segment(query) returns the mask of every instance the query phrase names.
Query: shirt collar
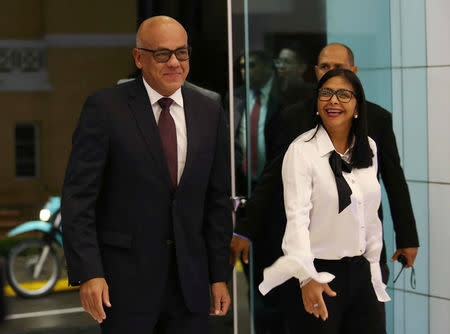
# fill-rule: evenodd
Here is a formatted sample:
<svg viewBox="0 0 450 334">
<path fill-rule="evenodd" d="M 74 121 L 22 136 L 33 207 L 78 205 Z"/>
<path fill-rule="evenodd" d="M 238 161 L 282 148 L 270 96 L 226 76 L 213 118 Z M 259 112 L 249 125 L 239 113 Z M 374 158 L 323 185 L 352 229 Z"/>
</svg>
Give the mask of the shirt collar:
<svg viewBox="0 0 450 334">
<path fill-rule="evenodd" d="M 266 96 L 268 96 L 270 92 L 272 85 L 273 79 L 273 75 L 260 90 L 261 93 L 261 97 Z"/>
<path fill-rule="evenodd" d="M 347 148 L 346 152 L 342 155 L 342 157 L 346 162 L 350 162 L 351 158 L 351 151 L 353 148 L 355 141 L 355 137 L 353 136 L 351 145 Z"/>
<path fill-rule="evenodd" d="M 318 126 L 318 130 L 316 135 L 318 147 L 318 150 L 321 157 L 322 157 L 331 152 L 335 150 L 335 149 L 331 140 L 327 132 L 323 126 L 319 124 Z M 352 143 L 345 153 L 343 154 L 337 153 L 339 154 L 346 160 L 350 160 L 351 150 L 353 147 L 355 140 L 354 136 L 352 142 Z"/>
<path fill-rule="evenodd" d="M 319 124 L 318 129 L 316 134 L 318 149 L 319 153 L 322 157 L 335 149 L 329 136 L 327 132 L 323 126 Z"/>
<path fill-rule="evenodd" d="M 183 99 L 181 91 L 181 87 L 175 91 L 172 95 L 168 96 L 164 96 L 160 94 L 151 87 L 146 81 L 142 76 L 142 78 L 143 82 L 147 92 L 152 106 L 159 101 L 160 98 L 166 97 L 170 98 L 177 104 L 181 107 L 185 106 L 183 105 Z"/>
<path fill-rule="evenodd" d="M 272 85 L 273 80 L 273 76 L 271 76 L 269 80 L 266 83 L 266 84 L 259 89 L 261 99 L 269 95 Z M 256 90 L 250 90 L 253 97 L 254 98 L 256 98 Z"/>
</svg>

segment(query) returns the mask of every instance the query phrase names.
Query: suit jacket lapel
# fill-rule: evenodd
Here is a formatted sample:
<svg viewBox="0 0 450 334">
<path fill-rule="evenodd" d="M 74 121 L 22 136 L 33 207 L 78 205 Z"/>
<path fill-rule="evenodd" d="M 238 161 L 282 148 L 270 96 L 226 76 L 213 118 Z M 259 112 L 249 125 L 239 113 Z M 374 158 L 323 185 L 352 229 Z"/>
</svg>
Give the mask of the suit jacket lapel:
<svg viewBox="0 0 450 334">
<path fill-rule="evenodd" d="M 268 97 L 267 104 L 266 125 L 270 122 L 275 114 L 279 111 L 280 107 L 280 100 L 278 90 L 278 85 L 275 77 L 272 82 L 272 86 Z"/>
<path fill-rule="evenodd" d="M 129 103 L 130 109 L 136 121 L 137 126 L 141 133 L 148 149 L 148 153 L 155 163 L 155 164 L 160 170 L 169 185 L 171 185 L 170 176 L 161 141 L 157 125 L 147 92 L 143 83 L 143 77 L 135 79 L 135 86 L 131 86 L 130 92 Z"/>
<path fill-rule="evenodd" d="M 242 121 L 242 118 L 245 114 L 246 105 L 246 101 L 247 100 L 236 97 L 234 103 L 235 106 L 234 111 L 234 128 L 235 134 L 237 134 Z"/>
</svg>

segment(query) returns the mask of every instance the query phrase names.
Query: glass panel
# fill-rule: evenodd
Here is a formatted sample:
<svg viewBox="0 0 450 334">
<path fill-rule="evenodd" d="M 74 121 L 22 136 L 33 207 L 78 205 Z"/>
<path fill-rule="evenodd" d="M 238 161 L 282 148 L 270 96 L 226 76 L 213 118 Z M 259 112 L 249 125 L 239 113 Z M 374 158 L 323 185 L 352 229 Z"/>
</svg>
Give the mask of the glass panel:
<svg viewBox="0 0 450 334">
<path fill-rule="evenodd" d="M 421 199 L 427 192 L 427 185 L 421 193 L 411 191 L 412 182 L 426 181 L 428 172 L 426 115 L 427 91 L 425 39 L 424 1 L 369 1 L 346 0 L 338 2 L 327 0 L 310 3 L 286 0 L 276 2 L 249 0 L 243 6 L 234 8 L 234 56 L 244 64 L 243 82 L 235 84 L 245 95 L 241 120 L 250 126 L 239 126 L 242 149 L 249 157 L 256 156 L 253 161 L 269 163 L 301 132 L 291 135 L 297 125 L 286 121 L 286 117 L 295 105 L 311 96 L 308 90 L 315 82 L 314 64 L 316 64 L 319 50 L 326 44 L 336 42 L 345 44 L 352 49 L 359 76 L 363 84 L 367 99 L 392 112 L 397 143 L 410 188 L 412 203 L 417 223 L 421 238 L 425 239 L 416 264 L 421 270 L 419 288 L 428 294 L 428 271 L 425 267 L 428 262 L 428 221 L 417 212 L 427 212 L 428 204 Z M 265 325 L 264 333 L 270 333 L 270 326 L 266 321 L 271 309 L 259 297 L 257 289 L 263 267 L 271 264 L 281 252 L 281 239 L 283 232 L 276 234 L 277 222 L 283 224 L 282 205 L 277 206 L 277 192 L 272 188 L 264 203 L 265 177 L 258 164 L 256 170 L 240 172 L 247 177 L 242 183 L 246 188 L 240 193 L 249 197 L 243 221 L 249 223 L 254 230 L 248 233 L 253 236 L 255 279 L 255 299 L 249 303 L 254 305 L 254 320 L 256 332 Z M 386 305 L 388 333 L 405 330 L 398 318 L 410 317 L 414 313 L 409 305 L 412 299 L 403 295 L 403 290 L 409 292 L 409 275 L 393 285 L 391 277 L 399 271 L 399 265 L 389 264 L 391 275 L 388 289 L 393 301 Z M 275 82 L 277 87 L 278 108 L 264 112 L 264 94 L 261 101 L 259 127 L 254 127 L 258 136 L 263 135 L 265 147 L 259 144 L 260 137 L 252 144 L 253 133 L 252 118 L 259 91 L 264 92 L 264 87 L 273 88 Z M 396 250 L 394 224 L 390 215 L 389 200 L 383 187 L 384 229 L 388 260 Z M 273 59 L 272 71 L 258 71 L 256 53 L 262 51 Z M 420 163 L 412 163 L 414 156 Z M 261 132 L 263 122 L 265 131 Z M 407 136 L 414 131 L 414 136 Z"/>
<path fill-rule="evenodd" d="M 281 242 L 284 231 L 285 219 L 283 204 L 281 177 L 282 154 L 292 140 L 302 132 L 302 127 L 297 124 L 286 124 L 283 111 L 291 109 L 291 114 L 300 108 L 312 97 L 314 78 L 314 65 L 318 52 L 325 42 L 325 9 L 323 1 L 311 2 L 303 2 L 286 0 L 275 2 L 250 0 L 248 1 L 233 1 L 233 56 L 235 60 L 234 103 L 234 121 L 236 157 L 236 184 L 237 194 L 248 198 L 246 208 L 237 214 L 236 231 L 247 235 L 252 241 L 253 256 L 249 265 L 243 265 L 244 279 L 238 287 L 238 296 L 250 299 L 247 310 L 239 309 L 239 332 L 249 326 L 250 333 L 287 333 L 287 327 L 279 307 L 275 307 L 273 301 L 276 296 L 264 297 L 259 293 L 258 286 L 262 279 L 263 269 L 273 263 L 281 254 Z"/>
</svg>

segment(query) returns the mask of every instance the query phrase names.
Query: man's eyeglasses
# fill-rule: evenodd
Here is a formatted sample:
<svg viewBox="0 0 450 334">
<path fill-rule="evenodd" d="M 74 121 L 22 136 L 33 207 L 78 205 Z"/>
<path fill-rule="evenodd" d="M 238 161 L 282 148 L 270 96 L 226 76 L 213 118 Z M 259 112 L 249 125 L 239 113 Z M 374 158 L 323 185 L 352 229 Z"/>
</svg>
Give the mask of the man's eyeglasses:
<svg viewBox="0 0 450 334">
<path fill-rule="evenodd" d="M 320 88 L 318 91 L 318 97 L 320 101 L 330 101 L 332 98 L 334 94 L 337 98 L 340 102 L 344 103 L 348 103 L 355 94 L 355 93 L 349 90 L 343 89 L 333 90 L 329 88 Z"/>
<path fill-rule="evenodd" d="M 144 51 L 151 52 L 156 62 L 160 63 L 164 63 L 168 61 L 172 56 L 172 54 L 174 54 L 178 61 L 186 61 L 190 58 L 191 52 L 191 47 L 182 47 L 175 50 L 163 49 L 154 50 L 143 48 L 137 48 L 140 50 Z"/>
</svg>

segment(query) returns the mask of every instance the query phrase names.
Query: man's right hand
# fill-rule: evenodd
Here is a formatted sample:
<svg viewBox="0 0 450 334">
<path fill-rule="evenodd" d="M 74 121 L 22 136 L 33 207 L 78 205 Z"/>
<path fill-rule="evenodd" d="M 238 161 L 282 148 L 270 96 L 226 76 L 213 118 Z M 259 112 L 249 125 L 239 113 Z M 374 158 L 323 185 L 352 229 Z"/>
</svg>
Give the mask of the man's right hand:
<svg viewBox="0 0 450 334">
<path fill-rule="evenodd" d="M 106 315 L 103 308 L 104 303 L 107 307 L 111 307 L 109 297 L 108 286 L 104 278 L 94 278 L 89 280 L 82 283 L 80 287 L 80 295 L 81 303 L 86 312 L 88 312 L 98 323 L 102 323 L 105 318 L 106 320 Z"/>
<path fill-rule="evenodd" d="M 238 258 L 242 251 L 242 258 L 244 263 L 248 265 L 248 257 L 250 245 L 250 241 L 246 239 L 233 235 L 232 240 L 230 246 L 231 249 L 230 264 L 234 266 Z"/>
</svg>

